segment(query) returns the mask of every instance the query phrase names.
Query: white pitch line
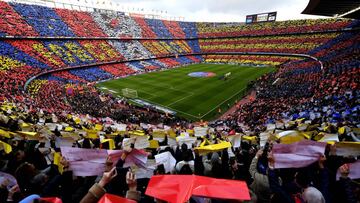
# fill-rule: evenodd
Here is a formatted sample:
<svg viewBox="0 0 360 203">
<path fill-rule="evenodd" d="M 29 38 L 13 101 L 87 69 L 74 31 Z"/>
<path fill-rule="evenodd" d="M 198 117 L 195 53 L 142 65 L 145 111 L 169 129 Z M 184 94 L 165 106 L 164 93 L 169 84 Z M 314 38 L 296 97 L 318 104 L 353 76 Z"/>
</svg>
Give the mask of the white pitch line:
<svg viewBox="0 0 360 203">
<path fill-rule="evenodd" d="M 190 95 L 183 97 L 182 98 L 175 101 L 167 105 L 170 106 L 174 104 L 185 99 L 194 95 L 194 93 L 190 92 Z"/>
<path fill-rule="evenodd" d="M 137 92 L 143 92 L 145 94 L 150 95 L 152 96 L 148 98 L 151 98 L 156 97 L 158 96 L 145 91 L 140 90 Z"/>
<path fill-rule="evenodd" d="M 234 97 L 235 96 L 237 95 L 247 87 L 245 87 L 243 88 L 237 92 L 229 98 L 225 100 L 210 110 L 206 113 L 201 116 L 200 119 L 204 117 L 208 114 L 210 113 L 223 104 Z"/>
<path fill-rule="evenodd" d="M 118 92 L 110 89 L 107 91 L 114 93 L 118 93 Z"/>
<path fill-rule="evenodd" d="M 181 112 L 179 113 L 185 114 L 194 118 L 200 119 L 200 117 L 196 116 L 193 115 L 179 110 L 175 109 L 172 108 L 164 105 L 159 104 L 155 102 L 147 100 L 148 99 L 141 98 L 139 99 L 144 100 L 148 102 L 162 107 L 167 108 L 176 112 Z"/>
<path fill-rule="evenodd" d="M 182 92 L 185 92 L 180 89 L 178 89 L 171 85 L 168 85 L 164 82 L 157 82 L 157 85 L 153 84 L 155 83 L 142 81 L 136 81 L 143 84 L 145 84 L 159 88 L 166 89 L 170 89 Z M 165 85 L 160 85 L 163 84 Z"/>
</svg>

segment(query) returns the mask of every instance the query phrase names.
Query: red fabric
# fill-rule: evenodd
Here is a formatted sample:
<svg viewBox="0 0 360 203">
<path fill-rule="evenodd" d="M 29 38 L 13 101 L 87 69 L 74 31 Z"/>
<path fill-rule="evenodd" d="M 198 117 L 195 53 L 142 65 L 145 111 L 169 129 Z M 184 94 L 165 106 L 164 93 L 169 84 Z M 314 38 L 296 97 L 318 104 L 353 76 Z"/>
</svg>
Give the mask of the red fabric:
<svg viewBox="0 0 360 203">
<path fill-rule="evenodd" d="M 60 198 L 54 197 L 47 197 L 45 198 L 41 198 L 39 199 L 50 203 L 62 203 L 62 200 Z"/>
<path fill-rule="evenodd" d="M 229 134 L 230 135 L 235 135 L 236 133 L 234 129 L 230 131 Z"/>
<path fill-rule="evenodd" d="M 192 194 L 195 196 L 200 196 L 214 198 L 224 199 L 243 200 L 249 200 L 251 199 L 247 185 L 244 181 L 240 181 L 221 179 L 212 178 L 206 177 L 198 176 L 197 175 L 196 180 L 197 185 L 193 189 Z"/>
<path fill-rule="evenodd" d="M 188 201 L 192 195 L 206 197 L 223 199 L 244 200 L 250 200 L 250 196 L 248 188 L 245 182 L 232 180 L 218 179 L 200 176 L 192 175 L 158 175 L 151 178 L 146 191 L 146 195 L 172 203 L 182 203 Z"/>
<path fill-rule="evenodd" d="M 118 196 L 110 194 L 106 194 L 97 202 L 100 203 L 135 203 L 137 202 L 129 199 L 128 199 Z"/>
</svg>

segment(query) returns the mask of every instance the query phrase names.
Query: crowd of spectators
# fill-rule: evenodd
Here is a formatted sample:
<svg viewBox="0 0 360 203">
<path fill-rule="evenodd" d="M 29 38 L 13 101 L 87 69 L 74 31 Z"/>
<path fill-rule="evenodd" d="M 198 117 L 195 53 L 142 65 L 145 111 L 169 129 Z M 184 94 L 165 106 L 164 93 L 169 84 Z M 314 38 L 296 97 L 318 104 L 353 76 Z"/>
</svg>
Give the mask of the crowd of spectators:
<svg viewBox="0 0 360 203">
<path fill-rule="evenodd" d="M 248 186 L 250 198 L 244 202 L 295 202 L 299 201 L 319 203 L 326 202 L 356 202 L 360 199 L 356 182 L 357 176 L 359 150 L 357 146 L 359 139 L 358 129 L 359 119 L 359 93 L 349 91 L 343 96 L 327 97 L 320 101 L 313 101 L 282 115 L 284 120 L 277 120 L 276 124 L 253 129 L 239 124 L 235 129 L 219 125 L 214 128 L 207 128 L 205 135 L 198 136 L 194 127 L 183 121 L 175 121 L 172 126 L 147 124 L 147 121 L 153 122 L 155 118 L 137 118 L 133 116 L 120 117 L 116 119 L 92 117 L 88 115 L 72 113 L 56 115 L 50 112 L 30 109 L 24 104 L 4 103 L 1 107 L 1 125 L 0 150 L 2 159 L 0 163 L 1 173 L 1 202 L 16 202 L 32 198 L 56 197 L 65 202 L 96 202 L 106 193 L 125 197 L 141 202 L 151 202 L 155 196 L 145 194 L 152 176 L 172 174 L 187 175 L 193 174 L 223 179 L 242 181 Z M 66 146 L 82 149 L 90 149 L 89 153 L 101 150 L 122 150 L 126 152 L 118 157 L 97 157 L 97 160 L 103 168 L 98 175 L 74 175 L 83 170 L 75 165 L 79 160 L 73 160 L 67 152 Z M 70 102 L 80 101 L 83 105 L 76 107 L 81 111 L 86 112 L 96 107 L 97 111 L 90 112 L 95 115 L 108 108 L 96 95 L 90 97 L 91 91 L 85 91 Z M 291 152 L 284 158 L 280 157 L 279 147 L 300 143 L 304 145 L 293 150 L 309 151 L 310 155 L 304 155 L 291 158 Z M 145 165 L 136 162 L 129 166 L 130 157 L 139 151 L 147 160 Z M 211 199 L 192 196 L 190 201 L 228 202 L 227 200 Z M 143 147 L 136 141 L 144 136 L 149 144 Z M 170 163 L 159 162 L 158 157 L 167 154 Z M 355 148 L 343 147 L 344 141 L 351 142 L 356 145 Z M 311 161 L 300 164 L 298 159 L 308 157 Z M 319 154 L 310 154 L 317 147 L 321 148 Z M 119 123 L 126 123 L 123 129 L 118 128 Z M 139 109 L 126 108 L 130 111 L 142 111 Z M 108 100 L 107 96 L 103 94 L 103 100 Z M 176 193 L 177 189 L 167 188 Z M 288 163 L 287 167 L 279 165 Z M 124 105 L 124 102 L 113 105 Z M 329 136 L 333 138 L 324 141 Z M 122 111 L 116 115 L 123 115 Z M 303 111 L 304 107 L 309 111 Z M 105 161 L 100 163 L 101 158 Z M 150 145 L 155 142 L 155 146 Z"/>
<path fill-rule="evenodd" d="M 338 36 L 338 33 L 323 33 L 321 34 L 301 34 L 285 35 L 283 36 L 279 35 L 265 36 L 260 38 L 255 36 L 253 37 L 242 37 L 223 39 L 200 39 L 199 44 L 203 52 L 211 52 L 209 53 L 218 52 L 262 52 L 285 53 L 295 53 L 299 54 L 306 53 L 324 43 Z"/>
<path fill-rule="evenodd" d="M 218 37 L 217 32 L 223 33 L 222 37 L 230 35 L 246 35 L 250 32 L 254 35 L 262 34 L 269 35 L 260 38 L 248 36 L 225 39 L 177 40 L 90 40 L 28 40 L 24 41 L 16 40 L 3 41 L 1 45 L 3 64 L 2 69 L 7 70 L 11 67 L 30 65 L 32 74 L 15 82 L 8 82 L 7 86 L 14 84 L 13 90 L 20 87 L 29 78 L 40 72 L 36 69 L 46 70 L 77 66 L 98 65 L 89 68 L 75 69 L 52 74 L 43 78 L 64 83 L 76 83 L 93 82 L 161 68 L 167 68 L 190 63 L 197 62 L 202 58 L 190 57 L 180 57 L 176 58 L 145 61 L 135 61 L 124 64 L 102 65 L 98 63 L 126 60 L 142 59 L 189 53 L 230 51 L 237 52 L 267 52 L 310 53 L 324 61 L 326 66 L 356 66 L 358 49 L 357 37 L 353 37 L 353 33 L 338 32 L 310 34 L 310 32 L 342 29 L 348 26 L 357 27 L 358 21 L 339 19 L 304 20 L 246 25 L 235 23 L 197 23 L 171 22 L 125 15 L 118 12 L 105 12 L 101 11 L 87 12 L 73 11 L 65 9 L 56 9 L 40 6 L 2 2 L 1 5 L 4 9 L 4 24 L 10 24 L 19 23 L 19 27 L 26 27 L 25 24 L 33 26 L 34 30 L 23 36 L 48 36 L 59 37 L 63 36 L 96 37 L 117 36 L 160 38 L 173 38 L 172 33 L 179 33 L 181 37 L 207 36 Z M 259 82 L 258 89 L 258 99 L 272 99 L 274 103 L 286 97 L 310 98 L 315 93 L 316 81 L 322 76 L 317 65 L 307 61 L 299 63 L 286 57 L 262 56 L 220 56 L 207 56 L 207 62 L 222 62 L 254 64 L 269 64 L 276 65 L 289 61 L 276 74 L 270 75 L 266 81 Z M 14 78 L 15 71 L 7 71 L 8 78 Z M 9 30 L 2 30 L 10 35 L 16 35 L 15 31 Z M 335 56 L 334 48 L 342 51 L 341 55 Z M 277 78 L 281 78 L 276 85 L 270 85 Z M 329 68 L 329 71 L 343 69 L 339 68 Z M 285 103 L 280 105 L 292 106 Z M 293 79 L 287 81 L 288 76 Z M 306 34 L 296 34 L 300 32 Z"/>
<path fill-rule="evenodd" d="M 238 64 L 242 64 L 257 65 L 261 66 L 266 65 L 277 66 L 291 60 L 299 60 L 303 59 L 298 57 L 280 56 L 274 56 L 248 55 L 205 55 L 207 56 L 203 56 L 206 63 L 221 63 Z"/>
<path fill-rule="evenodd" d="M 197 23 L 198 33 L 199 37 L 226 37 L 249 36 L 253 36 L 274 35 L 272 34 L 280 35 L 284 34 L 285 35 L 297 33 L 308 33 L 342 29 L 350 25 L 352 20 L 344 19 L 331 18 L 327 19 L 313 19 L 295 20 L 281 21 L 261 23 L 248 24 L 238 23 Z"/>
<path fill-rule="evenodd" d="M 86 12 L 71 10 L 65 9 L 55 9 L 56 14 L 69 26 L 76 36 L 83 37 L 103 37 L 112 36 L 110 35 L 106 35 L 95 21 L 91 15 L 90 13 Z"/>
<path fill-rule="evenodd" d="M 292 109 L 296 106 L 300 106 L 308 102 L 320 102 L 325 98 L 330 96 L 339 97 L 347 91 L 351 91 L 354 96 L 358 95 L 357 88 L 359 84 L 358 75 L 358 71 L 359 61 L 357 61 L 359 49 L 357 46 L 358 36 L 358 32 L 353 32 L 339 35 L 335 38 L 320 46 L 316 53 L 311 52 L 321 60 L 324 64 L 323 71 L 317 62 L 305 60 L 292 61 L 282 64 L 278 71 L 263 77 L 258 80 L 256 85 L 257 97 L 254 101 L 238 108 L 238 109 L 233 115 L 229 116 L 229 120 L 242 122 L 244 121 L 248 122 L 252 121 L 258 124 L 265 123 L 274 119 L 282 119 L 282 113 Z"/>
<path fill-rule="evenodd" d="M 20 15 L 7 3 L 1 0 L 0 5 L 0 15 L 1 17 L 0 22 L 0 26 L 3 37 L 7 33 L 14 36 L 29 36 L 27 35 L 34 36 L 38 36 L 37 32 L 36 31 L 35 32 L 33 27 L 26 23 Z"/>
<path fill-rule="evenodd" d="M 310 203 L 337 202 L 358 202 L 360 198 L 359 191 L 359 145 L 360 110 L 359 31 L 353 31 L 310 34 L 314 32 L 336 30 L 360 26 L 358 21 L 336 19 L 302 20 L 255 24 L 174 22 L 130 16 L 120 12 L 83 12 L 14 3 L 0 2 L 0 36 L 87 37 L 124 37 L 130 39 L 67 39 L 1 40 L 0 45 L 0 81 L 4 85 L 0 92 L 1 105 L 0 113 L 0 202 L 29 202 L 46 197 L 58 197 L 64 202 L 96 202 L 106 193 L 129 198 L 139 202 L 150 202 L 166 200 L 147 193 L 153 175 L 197 175 L 223 179 L 243 181 L 249 192 L 245 202 L 277 202 L 281 203 L 306 202 Z M 261 77 L 254 85 L 256 96 L 222 120 L 194 125 L 174 116 L 159 112 L 149 106 L 137 107 L 109 93 L 102 93 L 94 87 L 94 82 L 161 69 L 171 68 L 201 61 L 213 63 L 268 64 L 280 66 L 277 71 Z M 322 61 L 324 65 L 322 70 L 317 62 L 291 57 L 230 55 L 226 56 L 180 56 L 158 59 L 156 57 L 182 54 L 225 51 L 240 52 L 281 52 L 310 54 Z M 82 153 L 105 152 L 109 154 L 87 162 L 84 168 L 77 166 L 81 160 L 71 158 L 65 147 L 72 147 Z M 53 73 L 40 77 L 29 84 L 27 93 L 23 88 L 27 79 L 45 71 L 76 66 L 84 67 Z M 189 202 L 222 202 L 227 201 L 193 196 Z M 182 195 L 176 183 L 170 192 L 177 197 Z M 231 39 L 189 39 L 199 37 L 230 37 L 235 37 Z M 91 174 L 78 174 L 95 165 Z M 161 162 L 159 157 L 165 155 L 167 162 Z M 121 154 L 115 157 L 106 149 Z M 125 63 L 119 63 L 124 60 L 135 60 Z M 206 131 L 198 132 L 199 128 Z"/>
<path fill-rule="evenodd" d="M 108 65 L 101 63 L 106 63 L 127 60 L 145 59 L 176 54 L 193 53 L 192 47 L 199 51 L 197 41 L 190 42 L 181 40 L 169 40 L 161 42 L 156 42 L 156 47 L 152 46 L 145 48 L 141 41 L 133 40 L 78 40 L 70 39 L 66 40 L 58 38 L 60 40 L 26 39 L 17 40 L 13 39 L 1 41 L 1 74 L 5 76 L 1 79 L 5 88 L 1 90 L 1 97 L 12 100 L 23 98 L 25 93 L 23 87 L 28 79 L 42 72 L 54 69 L 91 65 L 98 65 L 93 67 L 80 70 L 71 70 L 54 73 L 45 78 L 56 82 L 45 83 L 47 89 L 51 84 L 64 83 L 83 83 L 126 76 L 131 74 L 163 68 L 173 67 L 182 63 L 174 59 L 168 59 L 166 64 L 153 59 L 148 62 L 113 63 Z M 0 31 L 9 36 L 32 36 L 55 37 L 119 37 L 140 38 L 142 30 L 131 17 L 122 13 L 95 11 L 90 13 L 63 9 L 53 9 L 47 7 L 13 3 L 0 2 L 2 21 Z M 184 63 L 194 63 L 198 59 L 191 61 L 185 59 Z M 175 27 L 176 23 L 171 23 L 171 27 Z M 110 34 L 115 31 L 118 35 Z M 34 85 L 40 88 L 39 83 Z M 165 33 L 166 27 L 162 26 Z M 153 23 L 160 24 L 155 20 Z M 47 106 L 42 104 L 38 106 Z"/>
</svg>

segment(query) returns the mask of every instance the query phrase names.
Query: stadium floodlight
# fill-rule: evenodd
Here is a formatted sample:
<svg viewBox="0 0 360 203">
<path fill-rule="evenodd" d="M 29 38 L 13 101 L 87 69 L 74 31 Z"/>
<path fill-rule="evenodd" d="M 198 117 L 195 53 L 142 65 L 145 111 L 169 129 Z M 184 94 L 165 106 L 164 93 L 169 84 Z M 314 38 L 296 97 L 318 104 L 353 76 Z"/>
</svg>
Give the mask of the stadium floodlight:
<svg viewBox="0 0 360 203">
<path fill-rule="evenodd" d="M 132 89 L 128 88 L 124 88 L 123 90 L 122 88 L 122 95 L 127 98 L 136 98 L 138 97 L 137 90 Z"/>
</svg>

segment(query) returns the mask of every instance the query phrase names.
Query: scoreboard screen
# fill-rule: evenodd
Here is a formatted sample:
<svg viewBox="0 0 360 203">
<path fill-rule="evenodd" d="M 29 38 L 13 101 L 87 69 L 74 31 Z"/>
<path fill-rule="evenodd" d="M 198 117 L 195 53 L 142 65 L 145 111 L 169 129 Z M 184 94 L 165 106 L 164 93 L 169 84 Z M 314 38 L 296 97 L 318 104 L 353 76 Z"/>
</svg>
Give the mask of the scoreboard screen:
<svg viewBox="0 0 360 203">
<path fill-rule="evenodd" d="M 256 23 L 263 22 L 268 22 L 275 21 L 276 19 L 277 12 L 268 12 L 270 13 L 265 13 L 249 15 L 246 16 L 246 24 Z"/>
</svg>

